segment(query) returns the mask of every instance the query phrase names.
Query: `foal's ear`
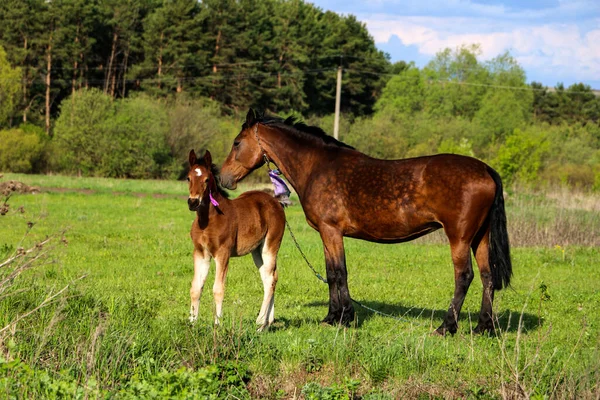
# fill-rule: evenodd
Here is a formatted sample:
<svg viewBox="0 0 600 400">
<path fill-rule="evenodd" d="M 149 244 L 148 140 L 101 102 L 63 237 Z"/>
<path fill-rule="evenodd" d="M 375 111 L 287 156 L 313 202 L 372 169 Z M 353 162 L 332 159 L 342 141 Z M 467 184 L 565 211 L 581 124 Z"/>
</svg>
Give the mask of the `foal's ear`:
<svg viewBox="0 0 600 400">
<path fill-rule="evenodd" d="M 254 123 L 255 122 L 257 117 L 255 111 L 251 108 L 250 108 L 247 114 L 246 119 L 246 123 L 248 127 L 251 127 Z"/>
<path fill-rule="evenodd" d="M 209 150 L 206 150 L 204 155 L 203 157 L 204 163 L 209 170 L 211 169 L 212 165 L 212 158 L 211 154 Z"/>
<path fill-rule="evenodd" d="M 192 149 L 189 154 L 189 161 L 190 167 L 191 167 L 196 164 L 197 164 L 197 157 L 194 150 Z"/>
</svg>

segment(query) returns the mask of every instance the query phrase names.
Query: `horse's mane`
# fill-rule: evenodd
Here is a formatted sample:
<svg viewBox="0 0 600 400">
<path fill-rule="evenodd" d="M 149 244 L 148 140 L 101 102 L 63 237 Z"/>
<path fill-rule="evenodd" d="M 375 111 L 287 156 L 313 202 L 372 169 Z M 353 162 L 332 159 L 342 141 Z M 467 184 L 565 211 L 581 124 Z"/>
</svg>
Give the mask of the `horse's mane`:
<svg viewBox="0 0 600 400">
<path fill-rule="evenodd" d="M 307 136 L 320 139 L 327 145 L 332 145 L 344 148 L 354 149 L 355 148 L 342 142 L 326 134 L 320 127 L 307 125 L 303 122 L 292 116 L 285 119 L 273 116 L 258 116 L 249 127 L 246 121 L 241 128 L 244 129 L 254 126 L 255 123 L 261 123 L 265 125 L 274 126 L 296 135 Z"/>
<path fill-rule="evenodd" d="M 213 175 L 218 192 L 225 198 L 229 198 L 230 196 L 229 192 L 222 187 L 220 181 L 219 177 L 220 173 L 220 170 L 217 165 L 213 163 L 211 166 L 210 170 L 212 175 Z"/>
</svg>

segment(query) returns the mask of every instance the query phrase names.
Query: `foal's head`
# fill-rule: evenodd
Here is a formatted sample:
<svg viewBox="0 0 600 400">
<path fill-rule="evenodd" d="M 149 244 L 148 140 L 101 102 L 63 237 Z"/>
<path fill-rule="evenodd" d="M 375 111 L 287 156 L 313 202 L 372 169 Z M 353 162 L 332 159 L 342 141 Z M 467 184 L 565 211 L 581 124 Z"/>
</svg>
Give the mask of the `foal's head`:
<svg viewBox="0 0 600 400">
<path fill-rule="evenodd" d="M 190 211 L 197 211 L 200 206 L 207 204 L 210 200 L 211 193 L 215 194 L 218 190 L 212 170 L 212 158 L 210 152 L 207 150 L 202 158 L 198 160 L 193 148 L 189 154 L 189 161 L 190 167 L 187 178 L 189 185 L 189 191 L 188 204 Z"/>
</svg>

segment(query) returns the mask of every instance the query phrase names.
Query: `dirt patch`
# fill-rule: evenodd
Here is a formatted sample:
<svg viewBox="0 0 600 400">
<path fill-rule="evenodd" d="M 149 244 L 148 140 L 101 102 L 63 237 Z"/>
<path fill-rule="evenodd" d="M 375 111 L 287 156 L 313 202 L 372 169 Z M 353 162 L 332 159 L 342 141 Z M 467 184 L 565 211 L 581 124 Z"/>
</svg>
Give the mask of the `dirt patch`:
<svg viewBox="0 0 600 400">
<path fill-rule="evenodd" d="M 9 196 L 11 193 L 30 194 L 35 194 L 40 192 L 40 188 L 33 186 L 29 186 L 21 182 L 13 180 L 4 182 L 0 182 L 0 193 L 5 196 Z"/>
</svg>

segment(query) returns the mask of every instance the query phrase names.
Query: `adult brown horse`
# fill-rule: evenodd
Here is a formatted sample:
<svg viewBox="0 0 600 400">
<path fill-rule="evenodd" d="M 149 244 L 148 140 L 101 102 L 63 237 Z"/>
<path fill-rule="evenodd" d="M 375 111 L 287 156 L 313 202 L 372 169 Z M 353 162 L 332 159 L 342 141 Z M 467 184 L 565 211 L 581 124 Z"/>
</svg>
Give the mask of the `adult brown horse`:
<svg viewBox="0 0 600 400">
<path fill-rule="evenodd" d="M 189 190 L 188 206 L 191 211 L 195 211 L 197 215 L 192 225 L 190 234 L 194 245 L 194 276 L 190 291 L 191 302 L 190 315 L 190 322 L 194 323 L 197 318 L 200 297 L 209 271 L 211 258 L 215 258 L 216 270 L 213 292 L 216 308 L 215 323 L 218 324 L 222 314 L 225 281 L 230 257 L 242 256 L 251 253 L 262 279 L 264 288 L 264 297 L 257 321 L 262 331 L 274 321 L 274 292 L 278 277 L 276 267 L 276 260 L 285 229 L 285 214 L 279 201 L 267 193 L 258 191 L 245 192 L 235 199 L 230 200 L 219 186 L 215 177 L 217 170 L 213 164 L 210 152 L 206 151 L 202 159 L 197 159 L 196 153 L 192 149 L 189 154 L 189 170 L 188 174 Z"/>
<path fill-rule="evenodd" d="M 309 225 L 318 231 L 323 240 L 330 299 L 326 323 L 347 323 L 354 319 L 354 311 L 347 284 L 347 275 L 343 236 L 381 243 L 395 243 L 409 241 L 443 227 L 449 240 L 454 267 L 455 289 L 453 298 L 443 322 L 436 332 L 442 334 L 457 332 L 459 314 L 467 291 L 474 276 L 470 251 L 474 252 L 484 289 L 481 309 L 476 332 L 493 331 L 492 308 L 494 291 L 509 285 L 512 272 L 501 178 L 491 167 L 476 159 L 459 155 L 445 154 L 400 160 L 380 160 L 365 155 L 325 134 L 321 129 L 296 122 L 272 117 L 257 117 L 251 109 L 220 172 L 224 187 L 235 188 L 237 182 L 262 165 L 266 158 L 276 164 L 297 192 Z"/>
</svg>

